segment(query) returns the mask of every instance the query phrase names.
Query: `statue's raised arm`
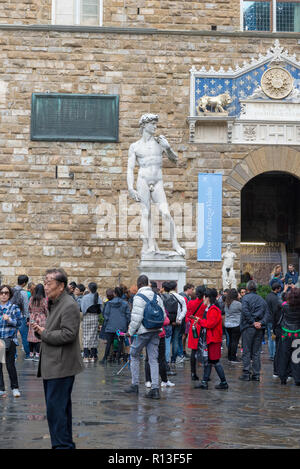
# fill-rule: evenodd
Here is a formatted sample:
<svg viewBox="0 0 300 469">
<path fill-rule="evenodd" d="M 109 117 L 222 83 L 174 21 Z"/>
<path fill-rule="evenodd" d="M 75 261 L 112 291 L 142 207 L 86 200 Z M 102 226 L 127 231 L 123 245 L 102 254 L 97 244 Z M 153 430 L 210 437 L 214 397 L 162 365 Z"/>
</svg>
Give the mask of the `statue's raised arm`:
<svg viewBox="0 0 300 469">
<path fill-rule="evenodd" d="M 166 153 L 170 161 L 177 163 L 178 159 L 178 155 L 174 152 L 165 136 L 161 135 L 156 138 L 156 139 L 159 144 L 164 152 Z"/>
</svg>

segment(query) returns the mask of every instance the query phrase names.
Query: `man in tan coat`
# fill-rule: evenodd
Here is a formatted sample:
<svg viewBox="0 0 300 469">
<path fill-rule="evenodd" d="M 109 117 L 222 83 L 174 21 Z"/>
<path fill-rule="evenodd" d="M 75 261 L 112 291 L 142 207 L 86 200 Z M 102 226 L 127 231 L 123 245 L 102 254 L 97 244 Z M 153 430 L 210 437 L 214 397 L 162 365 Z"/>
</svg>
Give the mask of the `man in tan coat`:
<svg viewBox="0 0 300 469">
<path fill-rule="evenodd" d="M 47 411 L 47 416 L 52 445 L 52 449 L 76 449 L 72 437 L 72 409 L 71 396 L 75 375 L 82 371 L 83 367 L 80 351 L 79 338 L 80 314 L 79 308 L 76 302 L 66 291 L 68 280 L 65 272 L 61 269 L 53 269 L 46 272 L 45 285 L 45 291 L 49 301 L 49 312 L 45 329 L 33 323 L 34 332 L 39 335 L 42 341 L 41 345 L 39 367 L 37 376 L 43 378 L 45 396 Z"/>
</svg>

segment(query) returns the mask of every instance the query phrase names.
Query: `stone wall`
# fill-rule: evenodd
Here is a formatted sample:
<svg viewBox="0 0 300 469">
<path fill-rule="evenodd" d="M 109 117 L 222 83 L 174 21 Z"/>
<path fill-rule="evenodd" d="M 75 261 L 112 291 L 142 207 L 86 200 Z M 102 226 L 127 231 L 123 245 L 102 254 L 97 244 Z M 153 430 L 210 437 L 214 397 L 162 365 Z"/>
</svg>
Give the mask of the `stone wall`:
<svg viewBox="0 0 300 469">
<path fill-rule="evenodd" d="M 51 0 L 0 0 L 0 23 L 7 24 L 51 24 Z"/>
<path fill-rule="evenodd" d="M 240 29 L 239 0 L 225 0 L 203 1 L 177 0 L 103 0 L 103 26 L 144 27 L 166 29 L 180 29 L 211 30 L 211 26 L 216 26 L 217 30 L 230 31 Z M 6 1 L 0 0 L 0 23 L 17 24 L 51 24 L 52 0 L 14 0 Z"/>
<path fill-rule="evenodd" d="M 224 176 L 223 221 L 223 243 L 231 241 L 237 255 L 240 233 L 239 173 L 233 170 L 254 148 L 250 146 L 188 144 L 189 131 L 186 119 L 189 113 L 189 71 L 192 65 L 234 66 L 265 52 L 273 43 L 274 37 L 257 38 L 231 35 L 224 37 L 216 35 L 147 34 L 40 31 L 27 28 L 21 31 L 0 29 L 1 58 L 0 99 L 0 194 L 1 246 L 0 269 L 3 281 L 14 283 L 18 274 L 26 273 L 35 281 L 40 281 L 46 268 L 59 265 L 65 268 L 72 280 L 85 282 L 96 279 L 102 294 L 108 286 L 113 286 L 119 281 L 130 285 L 135 282 L 141 245 L 139 240 L 126 238 L 118 231 L 112 239 L 100 239 L 97 235 L 97 208 L 103 201 L 115 204 L 117 212 L 117 226 L 124 227 L 123 211 L 119 221 L 118 210 L 119 196 L 126 197 L 126 171 L 128 146 L 139 138 L 138 121 L 142 113 L 149 112 L 158 113 L 160 117 L 158 132 L 166 135 L 179 157 L 179 165 L 175 167 L 165 159 L 163 171 L 166 191 L 169 203 L 197 203 L 197 172 L 222 172 Z M 30 140 L 31 94 L 35 92 L 56 92 L 120 94 L 120 135 L 118 144 L 62 142 L 36 142 Z M 188 279 L 198 284 L 206 278 L 210 285 L 221 286 L 220 275 L 221 263 L 201 264 L 196 261 L 196 245 L 191 240 L 183 239 L 182 245 L 187 249 Z M 297 39 L 281 39 L 281 45 L 288 47 L 290 54 L 298 51 Z M 165 249 L 170 245 L 165 241 L 159 245 Z M 227 176 L 231 177 L 229 185 L 225 180 Z"/>
<path fill-rule="evenodd" d="M 239 0 L 192 1 L 188 0 L 130 0 L 123 2 L 123 0 L 115 0 L 108 2 L 104 0 L 104 25 L 145 27 L 171 29 L 180 29 L 211 30 L 213 25 L 219 30 L 240 30 L 240 25 Z"/>
</svg>

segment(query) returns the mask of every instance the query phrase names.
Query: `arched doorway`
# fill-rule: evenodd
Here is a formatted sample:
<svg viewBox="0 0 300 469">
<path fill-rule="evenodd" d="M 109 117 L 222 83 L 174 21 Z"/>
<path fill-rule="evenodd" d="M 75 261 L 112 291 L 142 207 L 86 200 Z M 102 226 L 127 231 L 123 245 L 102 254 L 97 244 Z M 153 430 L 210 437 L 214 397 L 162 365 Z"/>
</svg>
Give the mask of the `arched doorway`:
<svg viewBox="0 0 300 469">
<path fill-rule="evenodd" d="M 268 284 L 272 268 L 277 264 L 281 264 L 284 272 L 286 272 L 288 263 L 293 263 L 298 271 L 299 267 L 300 241 L 300 179 L 286 172 L 280 171 L 270 171 L 258 175 L 249 180 L 241 190 L 241 273 L 249 272 L 259 283 Z"/>
</svg>

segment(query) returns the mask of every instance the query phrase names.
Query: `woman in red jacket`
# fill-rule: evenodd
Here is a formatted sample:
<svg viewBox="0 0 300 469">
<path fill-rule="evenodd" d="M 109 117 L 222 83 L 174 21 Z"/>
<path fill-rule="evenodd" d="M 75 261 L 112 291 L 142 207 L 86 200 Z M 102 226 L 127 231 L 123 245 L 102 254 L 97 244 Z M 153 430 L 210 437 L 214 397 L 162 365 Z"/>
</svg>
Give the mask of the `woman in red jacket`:
<svg viewBox="0 0 300 469">
<path fill-rule="evenodd" d="M 196 373 L 196 354 L 198 345 L 200 330 L 201 329 L 199 321 L 203 316 L 206 307 L 203 302 L 203 297 L 205 290 L 205 286 L 198 286 L 196 289 L 196 293 L 197 299 L 188 301 L 186 317 L 186 323 L 190 323 L 188 337 L 188 348 L 192 350 L 191 355 L 190 361 L 191 365 L 191 377 L 193 381 L 199 381 L 199 378 Z M 193 325 L 195 325 L 197 332 L 197 338 L 193 336 Z M 199 319 L 195 320 L 189 316 L 193 316 Z"/>
<path fill-rule="evenodd" d="M 221 357 L 222 331 L 222 318 L 220 309 L 216 306 L 217 292 L 215 289 L 207 289 L 204 294 L 204 303 L 206 307 L 203 317 L 200 321 L 201 328 L 206 330 L 206 339 L 208 354 L 208 363 L 204 365 L 204 372 L 202 382 L 196 384 L 195 388 L 208 389 L 208 381 L 210 376 L 213 365 L 220 379 L 220 384 L 214 387 L 217 389 L 228 389 L 228 386 L 223 368 L 219 361 Z"/>
</svg>

